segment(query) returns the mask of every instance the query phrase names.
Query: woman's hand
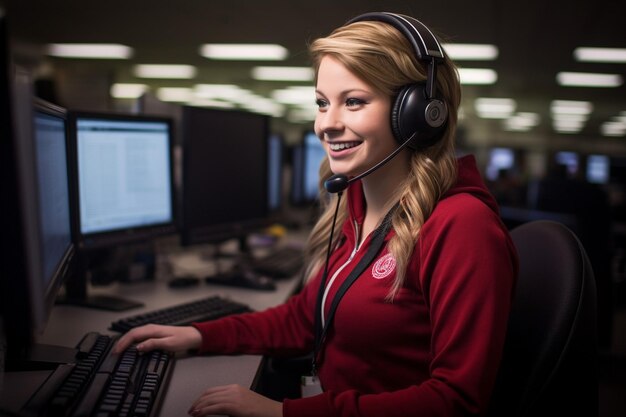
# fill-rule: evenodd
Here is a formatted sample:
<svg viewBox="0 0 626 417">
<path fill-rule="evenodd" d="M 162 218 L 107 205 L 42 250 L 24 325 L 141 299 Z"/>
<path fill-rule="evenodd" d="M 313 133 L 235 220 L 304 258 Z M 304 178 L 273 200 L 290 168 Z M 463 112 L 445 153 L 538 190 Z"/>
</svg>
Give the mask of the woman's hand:
<svg viewBox="0 0 626 417">
<path fill-rule="evenodd" d="M 137 349 L 144 352 L 159 349 L 171 352 L 183 351 L 191 349 L 198 349 L 201 345 L 202 337 L 199 331 L 195 328 L 191 326 L 169 326 L 152 324 L 148 324 L 131 330 L 122 336 L 117 342 L 113 349 L 113 353 L 119 354 L 131 345 L 137 342 Z"/>
<path fill-rule="evenodd" d="M 229 385 L 225 386 L 220 386 L 207 389 L 194 403 L 190 408 L 188 412 L 191 416 L 197 417 L 211 415 L 228 415 L 232 417 L 282 417 L 282 403 L 272 400 L 243 387 L 238 385 Z"/>
</svg>

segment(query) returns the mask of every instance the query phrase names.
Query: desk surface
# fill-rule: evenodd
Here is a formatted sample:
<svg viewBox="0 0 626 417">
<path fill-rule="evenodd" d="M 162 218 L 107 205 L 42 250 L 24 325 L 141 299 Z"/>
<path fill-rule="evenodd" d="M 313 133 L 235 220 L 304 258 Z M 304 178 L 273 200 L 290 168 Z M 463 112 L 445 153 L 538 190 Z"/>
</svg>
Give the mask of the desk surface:
<svg viewBox="0 0 626 417">
<path fill-rule="evenodd" d="M 277 281 L 277 290 L 271 292 L 208 285 L 204 283 L 194 287 L 172 289 L 168 287 L 165 280 L 126 284 L 117 283 L 110 286 L 90 288 L 90 295 L 102 294 L 137 300 L 146 304 L 142 307 L 122 312 L 113 312 L 66 305 L 58 305 L 54 307 L 45 332 L 40 339 L 39 343 L 74 346 L 85 333 L 92 331 L 111 333 L 108 329 L 111 322 L 120 318 L 178 304 L 213 295 L 218 295 L 248 304 L 254 310 L 259 311 L 279 304 L 288 298 L 297 284 L 296 279 Z M 172 374 L 159 415 L 169 417 L 186 416 L 188 407 L 207 387 L 234 383 L 249 387 L 252 383 L 261 362 L 262 356 L 181 356 L 176 359 Z"/>
</svg>

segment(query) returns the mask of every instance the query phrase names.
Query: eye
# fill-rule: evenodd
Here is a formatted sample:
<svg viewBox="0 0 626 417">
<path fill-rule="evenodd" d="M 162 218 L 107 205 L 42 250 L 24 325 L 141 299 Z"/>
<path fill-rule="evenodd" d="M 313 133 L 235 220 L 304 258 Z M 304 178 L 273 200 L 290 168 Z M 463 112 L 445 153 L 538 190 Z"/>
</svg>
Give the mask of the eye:
<svg viewBox="0 0 626 417">
<path fill-rule="evenodd" d="M 357 98 L 349 98 L 347 99 L 346 100 L 346 106 L 349 107 L 357 107 L 362 105 L 366 103 L 364 100 Z"/>
<path fill-rule="evenodd" d="M 328 106 L 328 102 L 326 100 L 320 99 L 316 99 L 315 104 L 316 102 L 316 104 L 320 110 Z"/>
</svg>

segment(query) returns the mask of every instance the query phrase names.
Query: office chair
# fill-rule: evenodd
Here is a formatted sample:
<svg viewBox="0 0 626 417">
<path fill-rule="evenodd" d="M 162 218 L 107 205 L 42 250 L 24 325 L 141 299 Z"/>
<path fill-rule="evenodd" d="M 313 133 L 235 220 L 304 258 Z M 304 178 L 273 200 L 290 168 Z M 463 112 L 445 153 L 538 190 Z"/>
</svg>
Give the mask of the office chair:
<svg viewBox="0 0 626 417">
<path fill-rule="evenodd" d="M 596 323 L 596 287 L 592 268 L 584 248 L 573 232 L 561 223 L 544 220 L 538 220 L 519 225 L 510 232 L 519 254 L 520 268 L 516 290 L 509 319 L 503 358 L 491 402 L 488 416 L 507 417 L 573 415 L 598 416 L 597 328 Z"/>
</svg>

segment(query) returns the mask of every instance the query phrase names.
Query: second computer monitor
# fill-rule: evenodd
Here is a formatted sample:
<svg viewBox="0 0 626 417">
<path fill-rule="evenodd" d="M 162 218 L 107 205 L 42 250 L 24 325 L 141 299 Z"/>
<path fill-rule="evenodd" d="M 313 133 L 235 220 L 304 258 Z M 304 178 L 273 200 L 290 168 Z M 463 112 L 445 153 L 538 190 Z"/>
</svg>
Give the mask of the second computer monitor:
<svg viewBox="0 0 626 417">
<path fill-rule="evenodd" d="M 240 111 L 185 106 L 182 113 L 181 130 L 183 149 L 183 192 L 182 243 L 186 245 L 218 242 L 233 238 L 240 238 L 267 225 L 270 220 L 268 196 L 268 156 L 269 116 Z"/>
</svg>

